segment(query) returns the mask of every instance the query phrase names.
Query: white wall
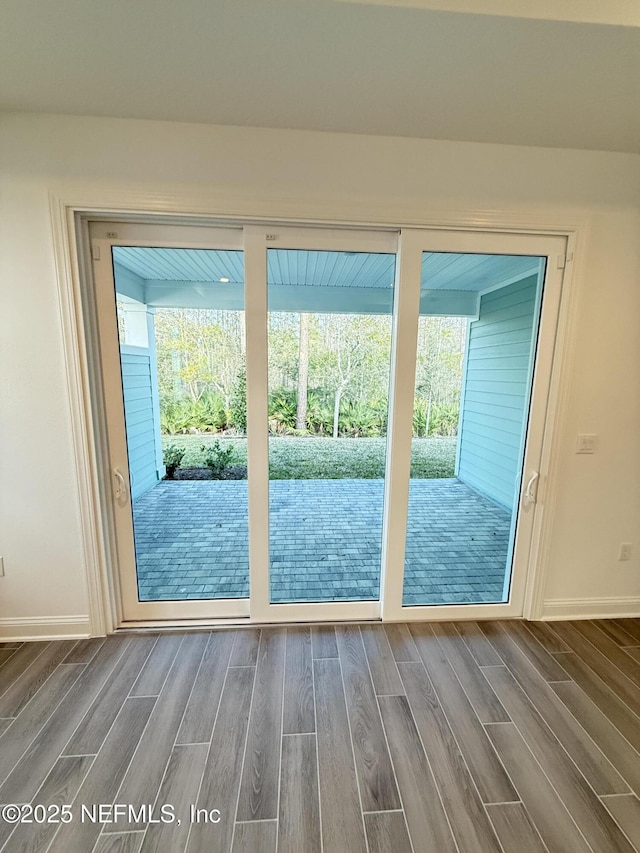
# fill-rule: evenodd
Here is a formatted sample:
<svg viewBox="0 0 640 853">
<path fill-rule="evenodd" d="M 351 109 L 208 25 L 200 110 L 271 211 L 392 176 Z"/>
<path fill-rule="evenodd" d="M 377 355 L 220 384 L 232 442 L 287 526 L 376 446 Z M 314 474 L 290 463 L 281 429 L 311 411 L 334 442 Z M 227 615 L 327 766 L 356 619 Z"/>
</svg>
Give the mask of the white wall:
<svg viewBox="0 0 640 853">
<path fill-rule="evenodd" d="M 202 211 L 396 223 L 472 216 L 480 223 L 502 214 L 517 222 L 544 216 L 560 225 L 579 223 L 583 237 L 576 263 L 575 366 L 561 438 L 561 474 L 546 593 L 550 613 L 578 612 L 576 599 L 621 599 L 610 604 L 619 608 L 640 603 L 640 334 L 640 156 L 345 135 L 37 115 L 5 115 L 0 125 L 0 302 L 0 554 L 5 558 L 6 576 L 0 579 L 0 634 L 63 632 L 71 616 L 82 627 L 87 606 L 76 480 L 49 210 L 49 192 L 71 200 L 90 182 L 104 193 L 105 204 L 127 206 L 134 194 L 153 209 L 173 209 L 187 193 L 198 196 Z M 573 451 L 577 431 L 599 433 L 599 450 L 595 456 L 576 456 Z M 620 540 L 635 542 L 634 560 L 625 564 L 615 562 Z"/>
</svg>

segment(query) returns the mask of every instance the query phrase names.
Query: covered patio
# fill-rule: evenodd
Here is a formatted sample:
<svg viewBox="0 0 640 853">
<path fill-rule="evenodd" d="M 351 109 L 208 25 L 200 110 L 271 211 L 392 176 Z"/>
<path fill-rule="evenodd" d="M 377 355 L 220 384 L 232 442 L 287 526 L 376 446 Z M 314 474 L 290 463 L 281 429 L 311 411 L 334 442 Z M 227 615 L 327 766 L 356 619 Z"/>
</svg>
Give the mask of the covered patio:
<svg viewBox="0 0 640 853">
<path fill-rule="evenodd" d="M 270 482 L 270 510 L 271 600 L 275 603 L 378 599 L 379 589 L 384 481 L 345 479 L 341 480 L 279 480 Z M 248 564 L 247 481 L 163 481 L 134 501 L 134 518 L 140 601 L 241 598 L 249 595 Z M 404 605 L 488 602 L 502 601 L 509 545 L 511 513 L 456 478 L 446 479 L 415 479 L 411 481 L 404 592 Z"/>
<path fill-rule="evenodd" d="M 405 606 L 503 602 L 507 595 L 511 556 L 512 518 L 518 500 L 544 262 L 538 257 L 424 252 L 422 257 L 419 317 L 466 317 L 468 324 L 462 375 L 454 478 L 411 480 L 403 597 Z M 247 481 L 164 481 L 154 317 L 157 308 L 211 309 L 240 312 L 244 311 L 244 259 L 242 251 L 114 247 L 114 267 L 124 335 L 121 341 L 122 382 L 135 531 L 139 600 L 156 601 L 244 598 L 249 596 Z M 319 478 L 271 480 L 270 485 L 270 589 L 271 603 L 374 600 L 379 599 L 384 487 L 383 479 L 325 479 L 322 471 Z M 393 301 L 395 258 L 394 253 L 269 249 L 267 253 L 268 312 L 391 315 Z"/>
</svg>

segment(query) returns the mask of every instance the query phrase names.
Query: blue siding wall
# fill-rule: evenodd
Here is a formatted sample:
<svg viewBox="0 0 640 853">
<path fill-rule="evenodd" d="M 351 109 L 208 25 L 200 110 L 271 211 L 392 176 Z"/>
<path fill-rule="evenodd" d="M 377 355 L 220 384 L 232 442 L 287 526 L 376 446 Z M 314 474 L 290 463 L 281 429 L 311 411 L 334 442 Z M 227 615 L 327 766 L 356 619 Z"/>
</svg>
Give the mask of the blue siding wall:
<svg viewBox="0 0 640 853">
<path fill-rule="evenodd" d="M 537 327 L 537 292 L 538 276 L 534 275 L 481 296 L 479 319 L 471 322 L 465 372 L 457 475 L 461 480 L 510 510 L 514 508 L 521 469 L 522 441 L 530 394 L 530 365 L 533 336 Z"/>
<path fill-rule="evenodd" d="M 127 442 L 128 447 L 131 493 L 134 500 L 156 484 L 159 478 L 157 467 L 157 436 L 159 432 L 155 424 L 150 351 L 142 348 L 122 346 L 121 358 Z"/>
</svg>

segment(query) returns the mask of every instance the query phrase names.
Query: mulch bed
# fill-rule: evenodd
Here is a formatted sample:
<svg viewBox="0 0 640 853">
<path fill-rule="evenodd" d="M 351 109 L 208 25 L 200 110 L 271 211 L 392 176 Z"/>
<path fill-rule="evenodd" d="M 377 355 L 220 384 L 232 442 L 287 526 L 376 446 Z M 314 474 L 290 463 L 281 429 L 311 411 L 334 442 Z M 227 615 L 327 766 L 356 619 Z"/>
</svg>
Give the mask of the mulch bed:
<svg viewBox="0 0 640 853">
<path fill-rule="evenodd" d="M 162 479 L 167 482 L 175 482 L 187 480 L 243 480 L 247 478 L 247 468 L 243 465 L 234 465 L 227 468 L 221 476 L 214 477 L 210 469 L 206 468 L 181 468 L 176 471 L 173 478 L 166 477 Z"/>
</svg>

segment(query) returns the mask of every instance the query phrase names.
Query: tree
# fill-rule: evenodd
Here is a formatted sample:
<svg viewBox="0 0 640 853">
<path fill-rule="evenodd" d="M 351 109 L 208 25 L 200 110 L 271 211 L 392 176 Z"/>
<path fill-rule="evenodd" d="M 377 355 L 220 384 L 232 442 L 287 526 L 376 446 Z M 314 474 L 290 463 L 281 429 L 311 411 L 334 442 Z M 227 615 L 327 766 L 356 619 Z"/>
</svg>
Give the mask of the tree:
<svg viewBox="0 0 640 853">
<path fill-rule="evenodd" d="M 277 399 L 286 417 L 278 419 L 288 429 L 309 430 L 323 435 L 383 435 L 386 429 L 391 343 L 391 317 L 386 315 L 280 312 L 270 312 L 268 320 L 268 381 L 270 404 Z M 244 382 L 244 312 L 207 309 L 158 309 L 155 318 L 161 412 L 182 430 L 191 426 L 206 429 L 243 428 L 246 397 Z M 421 436 L 456 429 L 466 320 L 444 317 L 421 317 L 419 326 L 414 417 L 414 434 Z"/>
<path fill-rule="evenodd" d="M 357 401 L 364 403 L 386 396 L 388 389 L 390 340 L 390 319 L 384 316 L 331 314 L 318 316 L 322 328 L 321 344 L 312 365 L 316 380 L 310 384 L 315 387 L 324 387 L 333 391 L 333 422 L 332 435 L 338 437 L 341 402 L 347 393 L 351 391 Z"/>
<path fill-rule="evenodd" d="M 244 319 L 242 312 L 204 309 L 158 309 L 155 316 L 155 324 L 159 381 L 161 396 L 170 397 L 185 396 L 196 402 L 209 390 L 216 391 L 223 396 L 224 406 L 228 409 L 237 377 L 244 364 L 244 351 L 242 330 Z"/>
<path fill-rule="evenodd" d="M 297 402 L 296 425 L 296 430 L 305 430 L 307 426 L 307 402 L 308 386 L 309 364 L 309 336 L 310 318 L 308 313 L 300 313 L 299 324 L 298 372 L 297 383 Z"/>
<path fill-rule="evenodd" d="M 462 361 L 466 324 L 466 320 L 460 318 L 438 317 L 420 317 L 419 325 L 416 373 L 416 418 L 415 425 L 416 434 L 428 436 L 433 414 L 436 407 L 458 408 L 462 373 Z"/>
<path fill-rule="evenodd" d="M 296 387 L 298 372 L 299 338 L 299 319 L 295 314 L 284 312 L 270 312 L 268 318 L 268 380 L 270 391 L 280 387 L 292 388 Z"/>
</svg>

